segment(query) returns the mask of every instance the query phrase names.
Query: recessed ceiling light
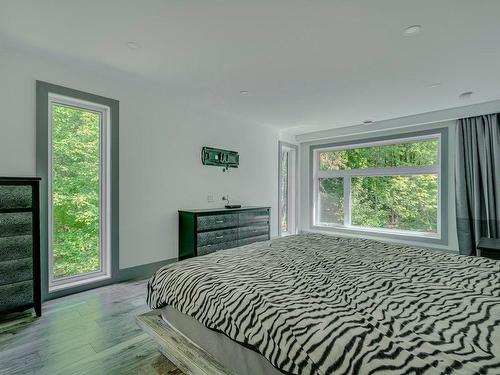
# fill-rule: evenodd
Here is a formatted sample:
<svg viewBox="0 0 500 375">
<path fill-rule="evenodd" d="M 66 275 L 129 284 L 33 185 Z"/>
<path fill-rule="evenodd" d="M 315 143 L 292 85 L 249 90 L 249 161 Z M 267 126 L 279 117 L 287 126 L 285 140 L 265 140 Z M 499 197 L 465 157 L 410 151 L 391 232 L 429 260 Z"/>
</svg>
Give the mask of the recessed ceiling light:
<svg viewBox="0 0 500 375">
<path fill-rule="evenodd" d="M 469 99 L 473 94 L 473 92 L 471 91 L 467 91 L 469 92 L 465 92 L 459 95 L 459 98 L 465 100 L 465 99 Z"/>
<path fill-rule="evenodd" d="M 420 25 L 414 25 L 407 27 L 404 31 L 404 35 L 408 35 L 407 36 L 418 34 L 422 29 L 422 26 Z"/>
<path fill-rule="evenodd" d="M 434 83 L 430 84 L 430 86 L 428 87 L 435 88 L 441 86 L 442 84 L 438 82 Z"/>
<path fill-rule="evenodd" d="M 371 120 L 365 120 L 364 119 L 363 124 L 370 124 L 374 122 Z"/>
<path fill-rule="evenodd" d="M 130 41 L 126 43 L 127 47 L 129 47 L 131 49 L 135 50 L 141 47 L 140 46 L 139 44 L 135 42 Z"/>
<path fill-rule="evenodd" d="M 249 93 L 249 92 L 245 90 L 241 90 L 240 93 L 242 95 L 248 95 Z"/>
</svg>

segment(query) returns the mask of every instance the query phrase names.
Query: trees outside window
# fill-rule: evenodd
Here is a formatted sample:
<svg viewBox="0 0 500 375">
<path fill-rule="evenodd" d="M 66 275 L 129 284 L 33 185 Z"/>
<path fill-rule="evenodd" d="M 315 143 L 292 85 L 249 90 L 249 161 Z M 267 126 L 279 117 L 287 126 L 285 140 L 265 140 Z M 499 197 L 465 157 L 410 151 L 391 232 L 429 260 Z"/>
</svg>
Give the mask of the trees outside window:
<svg viewBox="0 0 500 375">
<path fill-rule="evenodd" d="M 53 103 L 52 110 L 52 144 L 53 188 L 53 268 L 54 278 L 68 277 L 86 273 L 95 272 L 101 269 L 99 248 L 100 240 L 99 226 L 100 174 L 100 113 Z"/>
<path fill-rule="evenodd" d="M 319 149 L 315 150 L 313 186 L 315 198 L 314 226 L 336 227 L 416 234 L 434 237 L 439 237 L 440 165 L 440 134 L 415 138 L 403 139 L 340 147 Z"/>
<path fill-rule="evenodd" d="M 93 282 L 111 277 L 110 262 L 110 239 L 109 235 L 110 221 L 109 211 L 110 193 L 110 185 L 109 106 L 50 93 L 49 98 L 49 166 L 48 170 L 49 212 L 49 291 L 71 287 L 81 283 Z"/>
</svg>

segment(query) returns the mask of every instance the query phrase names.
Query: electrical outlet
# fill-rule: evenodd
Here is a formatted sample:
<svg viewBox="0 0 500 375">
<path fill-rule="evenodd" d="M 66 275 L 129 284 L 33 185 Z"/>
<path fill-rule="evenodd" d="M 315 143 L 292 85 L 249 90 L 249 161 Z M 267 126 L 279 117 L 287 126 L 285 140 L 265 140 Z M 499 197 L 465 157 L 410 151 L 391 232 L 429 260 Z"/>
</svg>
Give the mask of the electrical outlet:
<svg viewBox="0 0 500 375">
<path fill-rule="evenodd" d="M 213 195 L 208 195 L 207 198 L 207 202 L 210 203 L 214 202 L 214 198 Z"/>
</svg>

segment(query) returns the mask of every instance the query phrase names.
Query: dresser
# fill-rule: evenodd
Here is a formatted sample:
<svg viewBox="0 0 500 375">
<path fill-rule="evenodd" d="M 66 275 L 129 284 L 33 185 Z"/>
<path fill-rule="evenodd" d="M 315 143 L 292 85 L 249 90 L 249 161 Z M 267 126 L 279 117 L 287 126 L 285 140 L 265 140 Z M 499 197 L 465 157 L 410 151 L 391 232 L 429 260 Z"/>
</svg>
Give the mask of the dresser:
<svg viewBox="0 0 500 375">
<path fill-rule="evenodd" d="M 40 255 L 39 189 L 39 178 L 26 178 L 0 177 L 0 314 L 4 314 L 17 311 L 22 311 L 34 307 L 36 314 L 41 316 Z"/>
<path fill-rule="evenodd" d="M 480 238 L 477 248 L 477 252 L 478 256 L 482 256 L 496 260 L 500 260 L 500 239 L 490 238 Z"/>
<path fill-rule="evenodd" d="M 211 253 L 220 250 L 232 248 L 270 239 L 270 207 L 244 207 L 236 209 L 213 209 L 179 210 L 179 260 Z"/>
</svg>

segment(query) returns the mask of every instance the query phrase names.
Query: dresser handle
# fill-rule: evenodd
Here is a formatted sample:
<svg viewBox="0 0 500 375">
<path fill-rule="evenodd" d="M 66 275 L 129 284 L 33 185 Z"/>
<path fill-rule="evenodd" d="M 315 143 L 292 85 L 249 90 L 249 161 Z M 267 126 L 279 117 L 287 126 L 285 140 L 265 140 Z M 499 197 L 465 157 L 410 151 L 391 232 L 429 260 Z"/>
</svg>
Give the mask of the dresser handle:
<svg viewBox="0 0 500 375">
<path fill-rule="evenodd" d="M 221 239 L 224 237 L 222 236 L 216 236 L 216 239 Z"/>
<path fill-rule="evenodd" d="M 225 221 L 223 220 L 217 220 L 216 223 L 222 223 Z"/>
</svg>

